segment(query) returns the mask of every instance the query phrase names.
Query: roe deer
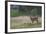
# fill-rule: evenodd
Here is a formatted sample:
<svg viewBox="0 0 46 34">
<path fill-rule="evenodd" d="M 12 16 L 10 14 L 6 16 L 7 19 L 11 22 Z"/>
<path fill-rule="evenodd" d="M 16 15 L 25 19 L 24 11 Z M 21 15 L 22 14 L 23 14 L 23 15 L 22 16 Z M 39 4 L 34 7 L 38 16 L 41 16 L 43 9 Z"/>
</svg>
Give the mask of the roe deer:
<svg viewBox="0 0 46 34">
<path fill-rule="evenodd" d="M 30 16 L 30 18 L 33 24 L 34 21 L 37 21 L 38 24 L 38 17 L 36 16 Z"/>
</svg>

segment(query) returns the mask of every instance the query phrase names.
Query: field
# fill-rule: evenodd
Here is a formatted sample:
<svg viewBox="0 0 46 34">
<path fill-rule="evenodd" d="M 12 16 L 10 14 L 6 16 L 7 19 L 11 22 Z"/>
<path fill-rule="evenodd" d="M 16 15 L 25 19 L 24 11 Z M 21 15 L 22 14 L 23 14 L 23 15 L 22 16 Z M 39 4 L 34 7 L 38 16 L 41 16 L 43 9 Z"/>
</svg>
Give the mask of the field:
<svg viewBox="0 0 46 34">
<path fill-rule="evenodd" d="M 20 16 L 18 17 L 11 17 L 10 27 L 11 29 L 15 29 L 26 28 L 38 28 L 42 26 L 41 23 L 42 25 L 41 21 L 42 23 L 41 18 L 40 16 L 38 19 L 38 24 L 35 20 L 33 24 L 30 18 L 30 16 Z"/>
<path fill-rule="evenodd" d="M 41 25 L 42 23 L 42 19 L 41 15 L 42 17 L 42 12 L 41 8 L 43 7 L 39 6 L 32 6 L 20 5 L 11 5 L 10 8 L 10 27 L 11 29 L 15 29 L 26 28 L 39 28 L 43 25 Z M 30 16 L 34 16 L 33 17 L 37 16 L 39 17 L 35 19 L 38 19 L 38 24 L 37 21 L 34 21 L 33 24 Z M 33 20 L 35 20 L 34 18 Z"/>
</svg>

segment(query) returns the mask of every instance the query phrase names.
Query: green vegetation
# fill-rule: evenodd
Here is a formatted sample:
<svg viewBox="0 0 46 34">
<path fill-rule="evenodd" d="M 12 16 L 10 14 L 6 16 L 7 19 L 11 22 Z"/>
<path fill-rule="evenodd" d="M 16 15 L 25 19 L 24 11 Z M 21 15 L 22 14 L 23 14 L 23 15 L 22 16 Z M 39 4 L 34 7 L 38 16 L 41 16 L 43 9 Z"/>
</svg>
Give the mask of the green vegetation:
<svg viewBox="0 0 46 34">
<path fill-rule="evenodd" d="M 41 23 L 36 24 L 38 23 L 33 24 L 29 23 L 12 23 L 11 25 L 11 29 L 15 29 L 24 28 L 40 28 L 41 27 Z"/>
<path fill-rule="evenodd" d="M 18 17 L 18 16 L 41 16 L 42 11 L 41 11 L 41 6 L 22 6 L 22 5 L 11 5 L 11 7 L 10 7 L 10 16 L 13 17 L 14 19 L 11 19 L 10 23 L 11 29 L 18 29 L 18 28 L 38 28 L 41 27 L 41 23 L 31 24 L 31 23 L 21 23 L 17 21 L 17 18 L 16 21 L 16 22 L 14 17 Z M 16 21 L 17 21 L 17 22 Z M 18 23 L 17 22 L 18 22 Z"/>
<path fill-rule="evenodd" d="M 41 10 L 41 6 L 20 6 L 22 5 L 17 6 L 13 5 L 13 7 L 11 4 L 11 9 L 10 13 L 11 17 L 20 16 L 26 16 L 24 15 L 29 16 L 41 16 L 41 12 L 42 14 Z M 14 8 L 14 6 L 15 6 L 15 7 Z"/>
</svg>

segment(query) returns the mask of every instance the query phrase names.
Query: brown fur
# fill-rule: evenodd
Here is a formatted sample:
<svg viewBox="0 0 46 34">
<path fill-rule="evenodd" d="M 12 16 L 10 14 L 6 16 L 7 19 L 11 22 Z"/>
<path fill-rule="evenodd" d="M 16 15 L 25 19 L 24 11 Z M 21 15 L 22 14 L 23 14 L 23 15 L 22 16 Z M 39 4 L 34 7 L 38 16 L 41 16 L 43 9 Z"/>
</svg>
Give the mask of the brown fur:
<svg viewBox="0 0 46 34">
<path fill-rule="evenodd" d="M 30 16 L 30 18 L 33 24 L 34 21 L 37 21 L 38 24 L 38 17 L 36 16 Z"/>
</svg>

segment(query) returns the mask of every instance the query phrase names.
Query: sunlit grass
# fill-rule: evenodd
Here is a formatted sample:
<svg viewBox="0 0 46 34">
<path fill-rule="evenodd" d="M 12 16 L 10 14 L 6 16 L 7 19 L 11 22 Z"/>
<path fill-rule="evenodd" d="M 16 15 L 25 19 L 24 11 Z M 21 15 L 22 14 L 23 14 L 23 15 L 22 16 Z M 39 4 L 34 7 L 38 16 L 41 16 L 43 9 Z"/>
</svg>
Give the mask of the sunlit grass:
<svg viewBox="0 0 46 34">
<path fill-rule="evenodd" d="M 29 23 L 11 23 L 11 29 L 15 29 L 24 28 L 37 28 L 41 27 L 41 23 L 33 23 L 35 24 L 31 23 L 33 24 Z"/>
<path fill-rule="evenodd" d="M 17 17 L 12 17 L 10 20 L 10 27 L 11 29 L 15 29 L 26 28 L 40 28 L 42 26 L 41 17 L 38 22 L 38 24 L 35 20 L 34 23 L 31 23 L 31 19 L 29 23 L 29 21 L 26 21 L 26 19 L 22 21 L 19 19 L 14 19 Z M 25 21 L 27 22 L 22 22 Z M 24 19 L 24 18 L 23 17 L 23 19 Z"/>
</svg>

